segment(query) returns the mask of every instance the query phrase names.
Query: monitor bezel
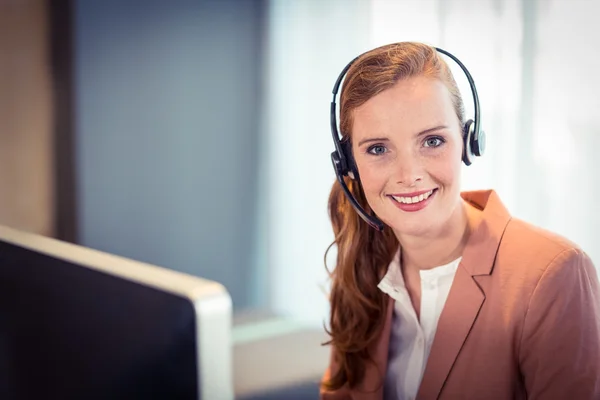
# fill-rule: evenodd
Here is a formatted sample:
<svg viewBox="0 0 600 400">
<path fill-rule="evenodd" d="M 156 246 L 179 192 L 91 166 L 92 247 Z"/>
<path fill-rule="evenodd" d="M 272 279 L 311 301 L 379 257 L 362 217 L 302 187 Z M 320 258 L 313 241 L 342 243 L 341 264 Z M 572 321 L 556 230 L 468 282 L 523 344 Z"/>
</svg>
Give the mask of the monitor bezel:
<svg viewBox="0 0 600 400">
<path fill-rule="evenodd" d="M 195 310 L 198 372 L 198 399 L 234 399 L 232 363 L 232 300 L 225 287 L 220 283 L 152 264 L 139 261 L 49 237 L 23 231 L 0 225 L 0 240 L 10 244 L 65 261 L 73 265 L 97 271 L 185 298 L 191 302 Z"/>
</svg>

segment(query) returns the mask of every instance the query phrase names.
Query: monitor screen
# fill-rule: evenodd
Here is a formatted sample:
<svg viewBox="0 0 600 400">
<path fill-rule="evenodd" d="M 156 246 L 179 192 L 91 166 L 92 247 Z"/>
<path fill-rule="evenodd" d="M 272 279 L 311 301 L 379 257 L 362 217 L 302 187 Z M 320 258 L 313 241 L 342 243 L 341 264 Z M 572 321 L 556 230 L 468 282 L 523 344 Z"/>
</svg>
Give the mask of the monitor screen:
<svg viewBox="0 0 600 400">
<path fill-rule="evenodd" d="M 231 300 L 225 289 L 218 283 L 48 238 L 0 227 L 0 399 L 233 399 L 233 386 L 231 368 Z"/>
</svg>

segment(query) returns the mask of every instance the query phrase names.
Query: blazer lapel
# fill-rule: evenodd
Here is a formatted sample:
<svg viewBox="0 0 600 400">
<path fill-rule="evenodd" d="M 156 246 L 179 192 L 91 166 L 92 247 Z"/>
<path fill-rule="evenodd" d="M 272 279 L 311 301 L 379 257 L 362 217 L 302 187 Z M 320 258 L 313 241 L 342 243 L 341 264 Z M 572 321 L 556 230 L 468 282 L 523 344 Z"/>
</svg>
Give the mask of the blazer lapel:
<svg viewBox="0 0 600 400">
<path fill-rule="evenodd" d="M 451 290 L 438 323 L 437 329 L 417 398 L 421 400 L 437 399 L 443 385 L 452 367 L 485 299 L 484 295 L 469 273 L 460 266 L 457 270 Z"/>
<path fill-rule="evenodd" d="M 394 300 L 388 296 L 388 301 L 385 316 L 386 319 L 379 337 L 370 352 L 374 362 L 367 363 L 366 367 L 365 376 L 361 383 L 354 388 L 350 390 L 350 394 L 353 400 L 383 400 L 383 388 L 387 367 L 389 343 L 394 305 Z"/>
<path fill-rule="evenodd" d="M 485 294 L 475 280 L 474 276 L 488 275 L 492 273 L 495 258 L 502 236 L 511 217 L 497 196 L 494 191 L 476 191 L 462 193 L 463 198 L 482 211 L 482 218 L 472 233 L 465 248 L 446 302 L 440 317 L 429 357 L 417 397 L 420 400 L 430 400 L 437 399 L 457 357 L 470 331 L 485 300 Z"/>
</svg>

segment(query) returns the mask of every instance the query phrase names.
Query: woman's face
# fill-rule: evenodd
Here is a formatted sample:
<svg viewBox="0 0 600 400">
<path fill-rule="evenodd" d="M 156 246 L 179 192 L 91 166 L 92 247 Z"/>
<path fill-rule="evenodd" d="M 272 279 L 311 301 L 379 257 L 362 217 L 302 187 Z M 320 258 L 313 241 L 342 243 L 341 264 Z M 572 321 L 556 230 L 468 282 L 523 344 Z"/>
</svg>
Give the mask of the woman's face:
<svg viewBox="0 0 600 400">
<path fill-rule="evenodd" d="M 394 230 L 397 235 L 430 236 L 440 232 L 450 221 L 450 217 L 460 203 L 460 174 L 462 150 L 462 137 L 461 128 L 447 88 L 440 80 L 420 76 L 402 80 L 389 89 L 373 97 L 353 111 L 352 146 L 361 181 L 368 203 L 380 219 Z"/>
</svg>

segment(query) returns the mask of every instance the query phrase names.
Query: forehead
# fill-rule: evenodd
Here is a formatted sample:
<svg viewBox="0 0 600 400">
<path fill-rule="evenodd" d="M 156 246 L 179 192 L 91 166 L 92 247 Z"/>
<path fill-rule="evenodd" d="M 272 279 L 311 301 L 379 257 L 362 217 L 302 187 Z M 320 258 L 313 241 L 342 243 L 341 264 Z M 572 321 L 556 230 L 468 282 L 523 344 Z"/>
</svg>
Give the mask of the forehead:
<svg viewBox="0 0 600 400">
<path fill-rule="evenodd" d="M 458 120 L 456 115 L 449 91 L 442 81 L 432 78 L 419 76 L 401 80 L 390 88 L 376 95 L 354 110 L 353 115 L 352 134 L 355 138 L 370 135 L 390 134 L 397 131 L 409 133 L 416 133 L 436 125 L 449 125 Z"/>
</svg>

